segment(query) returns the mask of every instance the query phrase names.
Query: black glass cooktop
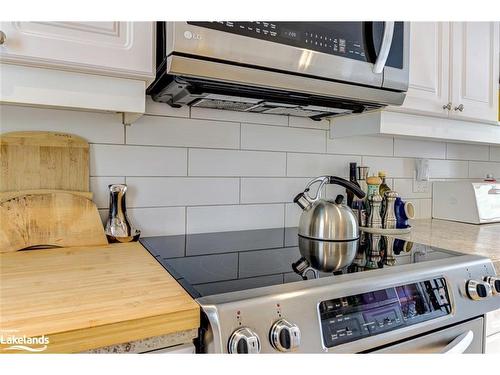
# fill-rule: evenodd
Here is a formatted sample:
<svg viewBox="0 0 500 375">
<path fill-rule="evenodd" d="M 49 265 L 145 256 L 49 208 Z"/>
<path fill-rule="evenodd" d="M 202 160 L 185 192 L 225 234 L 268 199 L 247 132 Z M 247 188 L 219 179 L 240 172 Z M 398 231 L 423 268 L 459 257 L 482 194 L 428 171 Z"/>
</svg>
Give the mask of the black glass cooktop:
<svg viewBox="0 0 500 375">
<path fill-rule="evenodd" d="M 141 242 L 148 250 L 163 266 L 194 298 L 216 294 L 298 281 L 315 277 L 314 272 L 308 272 L 303 275 L 296 273 L 292 264 L 300 264 L 301 256 L 298 246 L 297 228 L 269 229 L 154 237 L 142 238 Z M 360 272 L 401 265 L 435 260 L 460 255 L 454 252 L 405 241 L 363 234 L 357 253 L 351 264 L 343 269 L 332 273 L 317 272 L 319 277 L 334 277 L 338 274 Z"/>
</svg>

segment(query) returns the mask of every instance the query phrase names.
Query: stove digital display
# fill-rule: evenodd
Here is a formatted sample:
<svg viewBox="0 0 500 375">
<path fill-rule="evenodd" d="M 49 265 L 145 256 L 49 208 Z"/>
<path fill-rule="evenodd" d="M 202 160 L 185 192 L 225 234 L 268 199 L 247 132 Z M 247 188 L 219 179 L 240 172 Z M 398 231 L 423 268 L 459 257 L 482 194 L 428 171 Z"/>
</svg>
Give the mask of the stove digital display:
<svg viewBox="0 0 500 375">
<path fill-rule="evenodd" d="M 447 287 L 444 278 L 436 278 L 420 282 L 403 285 L 381 290 L 329 300 L 320 302 L 319 309 L 324 346 L 328 348 L 378 334 L 437 318 L 451 313 L 451 307 Z"/>
</svg>

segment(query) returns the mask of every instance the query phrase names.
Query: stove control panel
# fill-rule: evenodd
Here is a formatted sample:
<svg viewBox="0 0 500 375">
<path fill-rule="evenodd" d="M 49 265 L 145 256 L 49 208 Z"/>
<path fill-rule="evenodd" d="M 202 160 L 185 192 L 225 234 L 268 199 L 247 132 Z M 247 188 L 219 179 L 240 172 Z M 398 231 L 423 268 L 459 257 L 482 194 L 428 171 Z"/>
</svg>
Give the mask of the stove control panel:
<svg viewBox="0 0 500 375">
<path fill-rule="evenodd" d="M 355 295 L 323 301 L 319 305 L 323 343 L 325 347 L 330 348 L 338 345 L 412 325 L 447 315 L 451 313 L 451 306 L 446 282 L 444 278 L 433 279 Z"/>
<path fill-rule="evenodd" d="M 468 280 L 466 284 L 466 291 L 469 298 L 473 300 L 480 300 L 489 297 L 493 294 L 492 290 L 492 286 L 489 282 L 485 281 Z"/>
</svg>

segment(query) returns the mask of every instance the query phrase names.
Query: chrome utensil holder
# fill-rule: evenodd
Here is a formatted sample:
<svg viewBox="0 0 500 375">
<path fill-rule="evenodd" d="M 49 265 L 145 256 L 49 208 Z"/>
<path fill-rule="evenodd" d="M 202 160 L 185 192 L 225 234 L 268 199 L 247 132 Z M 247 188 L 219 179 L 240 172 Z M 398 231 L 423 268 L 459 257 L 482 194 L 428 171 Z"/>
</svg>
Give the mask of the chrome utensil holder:
<svg viewBox="0 0 500 375">
<path fill-rule="evenodd" d="M 109 213 L 105 228 L 105 232 L 109 242 L 128 242 L 137 241 L 140 236 L 140 231 L 132 227 L 131 223 L 127 216 L 126 209 L 126 197 L 127 185 L 123 184 L 114 184 L 108 186 L 110 195 L 109 204 Z"/>
</svg>

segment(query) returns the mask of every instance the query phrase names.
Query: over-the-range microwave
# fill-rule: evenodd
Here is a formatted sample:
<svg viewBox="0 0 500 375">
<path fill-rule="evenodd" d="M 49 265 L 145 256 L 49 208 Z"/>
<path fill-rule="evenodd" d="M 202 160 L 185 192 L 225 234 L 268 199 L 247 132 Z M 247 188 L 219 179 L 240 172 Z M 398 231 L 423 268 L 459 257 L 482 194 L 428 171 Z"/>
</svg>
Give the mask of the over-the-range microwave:
<svg viewBox="0 0 500 375">
<path fill-rule="evenodd" d="M 409 71 L 409 24 L 405 22 L 226 22 L 157 22 L 157 77 L 147 90 L 155 101 L 165 102 L 173 106 L 189 105 L 196 107 L 226 109 L 249 112 L 280 114 L 309 117 L 314 119 L 361 112 L 389 105 L 402 105 L 408 87 Z"/>
</svg>

